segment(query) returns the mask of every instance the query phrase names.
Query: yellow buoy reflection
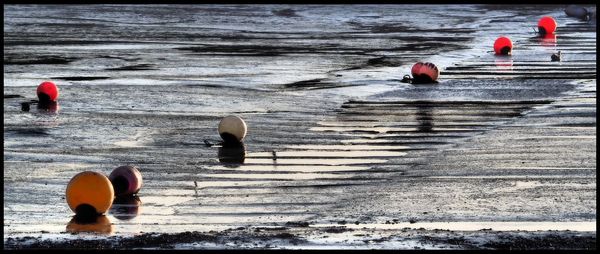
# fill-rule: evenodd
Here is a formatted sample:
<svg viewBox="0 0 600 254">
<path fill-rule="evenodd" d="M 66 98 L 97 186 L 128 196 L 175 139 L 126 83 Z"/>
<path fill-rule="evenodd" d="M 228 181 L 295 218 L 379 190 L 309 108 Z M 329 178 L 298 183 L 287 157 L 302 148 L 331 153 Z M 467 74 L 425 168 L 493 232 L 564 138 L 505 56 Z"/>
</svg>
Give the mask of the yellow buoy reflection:
<svg viewBox="0 0 600 254">
<path fill-rule="evenodd" d="M 74 216 L 72 220 L 68 223 L 66 227 L 66 231 L 70 233 L 83 233 L 83 232 L 100 234 L 105 235 L 111 235 L 114 231 L 114 227 L 106 215 L 102 215 L 96 217 L 92 219 L 81 219 L 76 216 Z"/>
</svg>

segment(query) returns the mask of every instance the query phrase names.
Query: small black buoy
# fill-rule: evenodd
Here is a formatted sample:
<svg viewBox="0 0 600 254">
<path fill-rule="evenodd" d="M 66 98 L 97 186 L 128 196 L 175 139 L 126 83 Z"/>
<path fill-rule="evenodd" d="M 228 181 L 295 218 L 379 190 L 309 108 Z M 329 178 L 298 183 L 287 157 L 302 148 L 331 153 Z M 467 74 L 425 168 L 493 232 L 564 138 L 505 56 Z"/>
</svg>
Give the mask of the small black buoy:
<svg viewBox="0 0 600 254">
<path fill-rule="evenodd" d="M 21 105 L 21 110 L 26 112 L 30 111 L 30 103 L 28 102 L 22 102 Z"/>
<path fill-rule="evenodd" d="M 552 54 L 551 59 L 551 61 L 561 61 L 561 53 L 559 50 L 558 53 Z"/>
<path fill-rule="evenodd" d="M 404 75 L 401 81 L 399 82 L 407 83 L 411 83 L 412 81 L 412 77 L 411 79 L 410 75 Z"/>
</svg>

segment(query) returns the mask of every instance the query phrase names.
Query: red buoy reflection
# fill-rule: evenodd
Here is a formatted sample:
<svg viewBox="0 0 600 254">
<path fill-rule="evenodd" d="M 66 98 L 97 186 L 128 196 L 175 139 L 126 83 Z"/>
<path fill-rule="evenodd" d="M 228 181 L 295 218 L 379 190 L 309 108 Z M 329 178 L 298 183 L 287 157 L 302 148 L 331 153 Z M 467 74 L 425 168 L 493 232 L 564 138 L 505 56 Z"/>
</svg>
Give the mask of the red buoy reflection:
<svg viewBox="0 0 600 254">
<path fill-rule="evenodd" d="M 556 47 L 557 45 L 557 38 L 556 34 L 546 34 L 541 37 L 541 45 L 545 47 Z"/>
</svg>

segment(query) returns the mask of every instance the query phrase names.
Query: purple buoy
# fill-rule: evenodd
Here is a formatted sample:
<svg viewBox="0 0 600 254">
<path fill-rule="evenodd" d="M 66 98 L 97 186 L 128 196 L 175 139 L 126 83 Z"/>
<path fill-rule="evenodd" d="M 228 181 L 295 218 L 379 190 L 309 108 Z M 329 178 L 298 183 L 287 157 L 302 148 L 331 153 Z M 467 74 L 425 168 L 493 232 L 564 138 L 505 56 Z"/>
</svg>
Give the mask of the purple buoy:
<svg viewBox="0 0 600 254">
<path fill-rule="evenodd" d="M 110 175 L 109 174 L 109 179 L 113 185 L 116 196 L 127 195 L 132 195 L 137 193 L 141 189 L 142 183 L 142 177 L 140 172 L 138 168 L 134 166 L 120 166 L 112 171 Z"/>
</svg>

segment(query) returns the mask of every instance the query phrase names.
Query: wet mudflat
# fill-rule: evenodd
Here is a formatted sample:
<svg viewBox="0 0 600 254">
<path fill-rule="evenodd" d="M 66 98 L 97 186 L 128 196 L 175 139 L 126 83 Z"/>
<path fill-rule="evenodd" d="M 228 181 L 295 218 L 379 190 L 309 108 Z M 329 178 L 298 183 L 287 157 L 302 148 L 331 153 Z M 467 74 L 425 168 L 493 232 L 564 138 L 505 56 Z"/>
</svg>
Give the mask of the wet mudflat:
<svg viewBox="0 0 600 254">
<path fill-rule="evenodd" d="M 596 24 L 566 17 L 561 6 L 528 7 L 488 6 L 421 6 L 422 11 L 406 13 L 411 6 L 185 6 L 103 6 L 6 6 L 4 43 L 4 248 L 358 248 L 411 249 L 416 248 L 595 249 L 596 197 Z M 91 227 L 96 233 L 70 233 L 72 214 L 63 197 L 69 178 L 86 169 L 105 173 L 125 163 L 139 166 L 145 181 L 138 200 L 118 200 L 108 214 Z M 205 145 L 219 143 L 218 120 L 231 113 L 244 117 L 250 129 L 243 148 L 235 149 Z M 57 111 L 21 111 L 20 101 L 34 98 L 35 86 L 44 80 L 54 80 L 60 87 L 61 95 Z M 442 72 L 438 85 L 413 85 L 399 82 L 415 61 L 434 61 Z M 544 14 L 554 16 L 559 25 L 556 38 L 538 38 L 531 29 Z M 497 57 L 488 52 L 495 37 L 509 35 L 515 45 L 512 57 Z M 562 62 L 550 62 L 550 55 L 561 50 Z"/>
</svg>

